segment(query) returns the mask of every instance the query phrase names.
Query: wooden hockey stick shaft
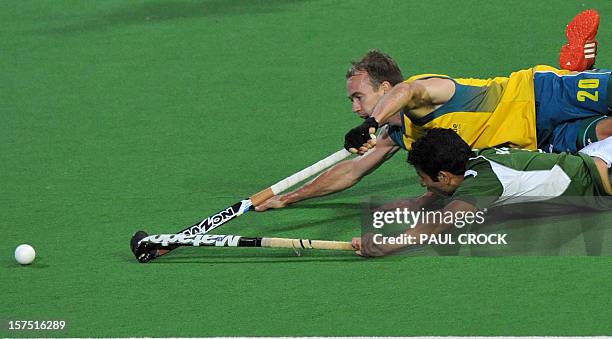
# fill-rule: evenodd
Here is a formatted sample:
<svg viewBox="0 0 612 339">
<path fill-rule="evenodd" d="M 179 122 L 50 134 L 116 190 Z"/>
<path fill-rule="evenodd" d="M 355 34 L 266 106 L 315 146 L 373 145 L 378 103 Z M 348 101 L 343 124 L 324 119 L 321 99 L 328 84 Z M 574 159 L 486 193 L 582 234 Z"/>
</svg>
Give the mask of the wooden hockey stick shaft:
<svg viewBox="0 0 612 339">
<path fill-rule="evenodd" d="M 301 239 L 279 238 L 264 238 L 261 239 L 262 247 L 278 248 L 309 249 L 336 250 L 347 251 L 354 251 L 351 242 L 319 240 Z"/>
<path fill-rule="evenodd" d="M 355 250 L 350 242 L 320 240 L 281 238 L 253 237 L 245 237 L 234 235 L 218 235 L 200 234 L 194 235 L 172 234 L 147 235 L 141 242 L 158 245 L 161 248 L 173 248 L 185 246 L 197 247 L 201 246 L 224 247 L 256 247 L 279 248 L 304 249 L 330 250 L 351 251 Z"/>
</svg>

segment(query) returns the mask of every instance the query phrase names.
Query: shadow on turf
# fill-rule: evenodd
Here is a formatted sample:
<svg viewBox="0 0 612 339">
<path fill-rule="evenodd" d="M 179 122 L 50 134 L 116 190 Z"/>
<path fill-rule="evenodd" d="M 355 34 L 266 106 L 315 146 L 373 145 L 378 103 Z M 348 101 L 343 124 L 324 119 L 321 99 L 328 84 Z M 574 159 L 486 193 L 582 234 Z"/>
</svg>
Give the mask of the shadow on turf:
<svg viewBox="0 0 612 339">
<path fill-rule="evenodd" d="M 350 257 L 328 259 L 314 258 L 303 259 L 303 257 L 287 257 L 283 260 L 279 258 L 274 260 L 262 258 L 260 257 L 255 260 L 253 258 L 245 257 L 236 258 L 231 260 L 224 258 L 209 259 L 189 257 L 190 260 L 181 259 L 171 260 L 157 261 L 153 264 L 235 264 L 246 263 L 251 264 L 290 263 L 294 264 L 299 263 L 311 263 L 316 262 L 320 263 L 329 262 L 360 262 L 366 259 L 354 255 Z"/>
<path fill-rule="evenodd" d="M 317 262 L 321 263 L 330 262 L 362 262 L 364 258 L 359 257 L 353 253 L 327 255 L 323 256 L 320 255 L 314 256 L 302 253 L 302 257 L 294 254 L 281 253 L 274 255 L 269 254 L 263 255 L 259 254 L 254 256 L 252 255 L 235 255 L 191 256 L 181 256 L 165 258 L 155 262 L 155 264 L 256 264 L 305 263 L 310 263 Z"/>
<path fill-rule="evenodd" d="M 140 4 L 125 2 L 126 6 L 106 12 L 101 12 L 98 16 L 84 17 L 83 21 L 53 28 L 43 28 L 38 31 L 44 33 L 76 33 L 103 30 L 113 26 L 145 24 L 166 21 L 186 19 L 197 17 L 215 17 L 248 14 L 272 13 L 290 10 L 291 4 L 315 1 L 313 0 L 268 0 L 264 2 L 251 0 L 204 0 L 195 2 L 191 1 L 166 1 L 147 2 Z"/>
<path fill-rule="evenodd" d="M 265 249 L 261 250 L 255 249 L 218 249 L 210 248 L 201 250 L 207 252 L 206 254 L 196 254 L 192 252 L 193 255 L 177 254 L 170 254 L 164 257 L 151 262 L 150 264 L 215 264 L 260 263 L 300 263 L 304 262 L 308 263 L 313 262 L 357 262 L 365 259 L 357 256 L 352 252 L 336 253 L 326 252 L 313 252 L 309 250 L 302 250 L 300 256 L 290 251 L 282 251 L 278 250 L 272 253 L 270 249 Z M 133 263 L 137 263 L 133 257 L 127 258 L 121 254 L 125 262 Z M 239 251 L 241 254 L 227 254 L 228 251 Z"/>
<path fill-rule="evenodd" d="M 280 232 L 291 231 L 320 226 L 332 223 L 336 223 L 339 221 L 353 219 L 359 216 L 359 213 L 349 213 L 351 214 L 341 215 L 315 221 L 312 221 L 280 227 L 266 227 L 266 234 L 272 234 Z M 358 221 L 354 226 L 357 233 L 360 227 Z M 319 236 L 326 237 L 332 236 L 331 233 L 324 233 Z M 335 227 L 330 228 L 337 228 L 337 226 L 333 226 Z"/>
<path fill-rule="evenodd" d="M 24 269 L 45 269 L 51 266 L 45 264 L 41 264 L 35 263 L 28 265 L 22 265 L 15 263 L 10 264 L 6 265 L 7 268 Z"/>
<path fill-rule="evenodd" d="M 386 181 L 383 183 L 377 183 L 359 184 L 354 188 L 347 192 L 339 193 L 344 197 L 361 197 L 364 199 L 371 196 L 384 196 L 386 191 L 392 191 L 402 187 L 402 196 L 409 197 L 413 197 L 422 194 L 425 190 L 420 187 L 416 178 L 411 183 L 411 176 L 397 180 L 391 181 Z M 412 192 L 415 188 L 418 192 Z"/>
<path fill-rule="evenodd" d="M 308 203 L 303 203 L 296 205 L 288 205 L 287 209 L 326 209 L 339 210 L 337 209 L 346 210 L 360 210 L 362 204 L 358 203 L 353 203 L 331 202 L 306 202 Z M 269 210 L 272 211 L 274 210 Z"/>
<path fill-rule="evenodd" d="M 26 265 L 21 265 L 15 261 L 13 260 L 8 260 L 4 261 L 5 267 L 11 269 L 23 269 L 27 270 L 34 269 L 45 269 L 50 267 L 50 265 L 43 263 L 40 262 L 45 260 L 44 259 L 43 257 L 38 256 L 32 264 Z"/>
</svg>

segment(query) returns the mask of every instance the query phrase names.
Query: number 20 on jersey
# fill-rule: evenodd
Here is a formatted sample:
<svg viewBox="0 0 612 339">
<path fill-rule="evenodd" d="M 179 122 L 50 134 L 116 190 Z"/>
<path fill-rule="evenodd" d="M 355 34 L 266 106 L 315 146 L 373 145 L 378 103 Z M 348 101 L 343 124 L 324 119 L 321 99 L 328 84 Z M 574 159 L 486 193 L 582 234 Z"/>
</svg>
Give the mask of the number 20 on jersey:
<svg viewBox="0 0 612 339">
<path fill-rule="evenodd" d="M 583 90 L 579 90 L 577 93 L 577 101 L 583 102 L 587 99 L 597 102 L 599 98 L 599 91 L 595 90 L 596 91 L 588 91 L 588 89 L 595 89 L 599 87 L 599 79 L 583 79 L 578 82 L 578 87 Z"/>
</svg>

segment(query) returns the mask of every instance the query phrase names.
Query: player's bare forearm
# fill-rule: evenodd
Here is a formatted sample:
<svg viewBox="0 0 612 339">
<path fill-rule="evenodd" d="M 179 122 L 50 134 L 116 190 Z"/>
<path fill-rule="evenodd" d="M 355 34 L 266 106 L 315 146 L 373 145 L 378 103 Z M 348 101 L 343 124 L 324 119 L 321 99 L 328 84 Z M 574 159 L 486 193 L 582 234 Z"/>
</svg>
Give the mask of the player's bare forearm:
<svg viewBox="0 0 612 339">
<path fill-rule="evenodd" d="M 411 109 L 423 106 L 424 105 L 430 105 L 431 100 L 429 98 L 426 88 L 417 81 L 410 83 L 401 83 L 396 85 L 384 96 L 383 96 L 374 109 L 372 116 L 378 123 L 380 125 L 387 123 L 389 119 L 403 109 Z"/>
<path fill-rule="evenodd" d="M 304 185 L 295 191 L 274 197 L 262 204 L 256 207 L 256 211 L 264 211 L 270 208 L 282 208 L 286 206 L 303 200 L 326 195 L 342 191 L 354 185 L 392 156 L 399 149 L 390 138 L 385 127 L 381 133 L 379 144 L 364 156 L 341 162 L 337 164 L 308 183 Z"/>
<path fill-rule="evenodd" d="M 336 165 L 296 191 L 287 194 L 281 197 L 287 204 L 315 197 L 323 196 L 341 191 L 351 187 L 361 180 L 362 178 L 371 173 L 383 163 L 396 153 L 400 148 L 393 143 L 385 128 L 381 134 L 379 144 L 364 156 L 342 162 Z"/>
<path fill-rule="evenodd" d="M 363 251 L 363 248 L 361 252 L 367 256 L 382 256 L 391 254 L 409 247 L 420 245 L 421 234 L 425 234 L 430 235 L 442 233 L 448 230 L 452 227 L 453 223 L 429 223 L 427 224 L 419 224 L 412 228 L 407 229 L 404 233 L 406 236 L 415 240 L 410 244 L 391 244 L 377 245 L 373 243 L 373 239 L 369 239 L 369 250 Z"/>
<path fill-rule="evenodd" d="M 351 187 L 359 181 L 363 175 L 356 174 L 354 170 L 354 160 L 349 160 L 340 163 L 334 166 L 311 181 L 294 191 L 281 195 L 275 196 L 264 203 L 256 207 L 256 211 L 264 211 L 271 208 L 283 208 L 288 205 L 309 199 L 335 193 Z"/>
<path fill-rule="evenodd" d="M 261 212 L 270 209 L 276 209 L 283 208 L 290 204 L 312 198 L 334 193 L 345 189 L 355 184 L 362 177 L 354 175 L 354 160 L 350 160 L 339 163 L 317 177 L 315 179 L 296 190 L 282 195 L 277 195 L 269 199 L 263 203 L 255 207 L 255 210 Z"/>
<path fill-rule="evenodd" d="M 433 203 L 439 200 L 440 196 L 437 195 L 432 192 L 427 191 L 427 192 L 420 196 L 419 197 L 402 199 L 391 202 L 380 206 L 375 209 L 381 211 L 386 211 L 398 209 L 406 209 L 416 211 L 416 210 L 425 209 Z"/>
<path fill-rule="evenodd" d="M 410 85 L 404 84 L 403 83 L 397 85 L 378 102 L 371 116 L 381 125 L 385 124 L 393 115 L 399 111 L 409 103 L 413 93 L 410 88 Z"/>
<path fill-rule="evenodd" d="M 424 224 L 420 223 L 411 228 L 407 229 L 403 234 L 414 240 L 409 244 L 405 243 L 399 244 L 375 244 L 372 235 L 367 235 L 359 239 L 353 239 L 353 244 L 358 250 L 358 254 L 364 256 L 382 256 L 390 254 L 412 246 L 420 245 L 421 234 L 425 234 L 429 235 L 438 234 L 448 231 L 454 224 L 454 220 L 444 218 L 436 223 L 429 222 Z M 457 215 L 458 212 L 473 212 L 478 211 L 476 207 L 468 203 L 461 201 L 453 201 L 441 210 L 442 214 L 449 212 L 453 215 Z"/>
<path fill-rule="evenodd" d="M 390 118 L 403 109 L 409 110 L 421 108 L 430 108 L 432 111 L 437 105 L 441 105 L 449 101 L 454 94 L 455 86 L 453 81 L 445 78 L 434 78 L 418 80 L 408 83 L 401 83 L 394 86 L 379 102 L 372 113 L 372 117 L 381 125 L 385 124 Z"/>
<path fill-rule="evenodd" d="M 442 233 L 452 228 L 455 224 L 454 216 L 463 215 L 468 212 L 476 212 L 477 208 L 471 204 L 463 201 L 455 200 L 450 203 L 441 210 L 442 215 L 450 214 L 454 218 L 443 218 L 437 223 L 416 224 L 414 228 L 407 229 L 404 233 L 409 236 L 414 236 L 417 241 L 416 245 L 420 244 L 419 240 L 421 234 L 426 234 L 430 235 Z M 434 196 L 440 197 L 438 196 L 434 194 Z"/>
<path fill-rule="evenodd" d="M 357 183 L 362 177 L 353 170 L 354 164 L 354 160 L 347 160 L 336 165 L 327 171 L 323 173 L 310 182 L 301 187 L 295 191 L 282 195 L 279 199 L 286 204 L 289 204 L 308 199 L 322 196 L 338 192 L 346 189 Z"/>
<path fill-rule="evenodd" d="M 417 208 L 420 209 L 426 209 L 436 202 L 440 201 L 442 198 L 441 196 L 430 191 L 427 191 L 422 195 L 417 198 Z"/>
</svg>

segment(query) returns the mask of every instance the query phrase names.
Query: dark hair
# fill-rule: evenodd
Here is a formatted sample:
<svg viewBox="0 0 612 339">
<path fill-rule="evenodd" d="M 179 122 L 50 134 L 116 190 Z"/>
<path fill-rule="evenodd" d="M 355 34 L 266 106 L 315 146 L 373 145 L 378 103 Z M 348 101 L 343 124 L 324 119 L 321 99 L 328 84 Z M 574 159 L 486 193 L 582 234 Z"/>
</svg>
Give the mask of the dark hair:
<svg viewBox="0 0 612 339">
<path fill-rule="evenodd" d="M 371 83 L 374 88 L 378 88 L 382 82 L 387 81 L 393 86 L 404 81 L 401 71 L 395 61 L 388 55 L 377 50 L 370 50 L 363 58 L 358 61 L 351 62 L 351 66 L 346 75 L 346 80 L 360 72 L 367 72 Z"/>
<path fill-rule="evenodd" d="M 456 175 L 460 175 L 464 173 L 468 159 L 472 156 L 472 152 L 470 147 L 453 129 L 434 128 L 427 131 L 425 135 L 420 138 L 413 143 L 408 155 L 408 162 L 416 168 L 431 177 L 433 181 L 437 181 L 437 176 L 440 171 L 446 171 Z"/>
</svg>

